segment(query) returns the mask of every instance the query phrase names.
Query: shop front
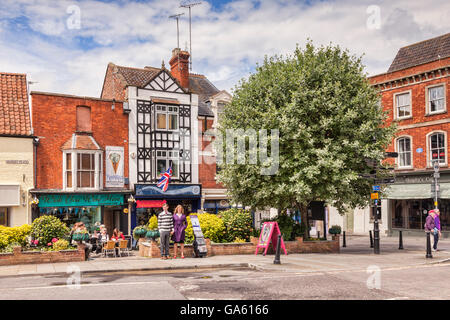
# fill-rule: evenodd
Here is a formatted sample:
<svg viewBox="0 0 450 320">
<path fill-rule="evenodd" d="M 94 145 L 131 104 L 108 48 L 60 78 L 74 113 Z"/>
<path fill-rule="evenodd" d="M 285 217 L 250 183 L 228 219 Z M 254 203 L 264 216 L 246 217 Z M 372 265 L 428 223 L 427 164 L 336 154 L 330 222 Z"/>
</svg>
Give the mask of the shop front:
<svg viewBox="0 0 450 320">
<path fill-rule="evenodd" d="M 118 193 L 102 192 L 100 193 L 36 193 L 34 194 L 39 200 L 37 207 L 33 209 L 33 220 L 43 215 L 54 215 L 66 224 L 70 228 L 77 222 L 83 222 L 91 234 L 96 229 L 96 225 L 101 224 L 105 225 L 109 234 L 112 234 L 113 229 L 117 228 L 125 234 L 129 234 L 128 223 L 128 214 L 126 209 L 128 206 L 127 199 L 128 193 Z"/>
<path fill-rule="evenodd" d="M 433 196 L 435 195 L 431 192 L 431 185 L 434 181 L 430 174 L 415 176 L 399 177 L 395 178 L 397 183 L 392 185 L 387 189 L 385 198 L 388 199 L 388 203 L 389 235 L 396 235 L 400 229 L 410 235 L 423 235 L 425 221 L 429 211 L 435 208 Z M 450 234 L 450 173 L 442 173 L 439 183 L 440 194 L 438 200 L 438 206 L 440 213 L 441 228 L 444 238 Z"/>
<path fill-rule="evenodd" d="M 170 184 L 166 192 L 164 192 L 154 184 L 152 185 L 143 185 L 135 184 L 135 195 L 136 203 L 133 207 L 131 218 L 131 226 L 133 230 L 138 225 L 142 225 L 147 224 L 152 215 L 161 212 L 163 203 L 168 203 L 170 213 L 174 210 L 177 205 L 182 205 L 187 214 L 200 210 L 201 206 L 201 185 Z"/>
</svg>

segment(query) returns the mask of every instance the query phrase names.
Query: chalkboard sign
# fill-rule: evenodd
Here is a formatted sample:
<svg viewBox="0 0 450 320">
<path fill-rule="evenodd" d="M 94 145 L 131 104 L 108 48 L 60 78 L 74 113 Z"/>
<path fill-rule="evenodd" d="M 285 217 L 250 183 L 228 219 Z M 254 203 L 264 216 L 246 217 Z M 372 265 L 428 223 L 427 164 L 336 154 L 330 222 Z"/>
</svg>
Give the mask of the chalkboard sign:
<svg viewBox="0 0 450 320">
<path fill-rule="evenodd" d="M 263 255 L 266 255 L 270 242 L 272 242 L 272 244 L 275 251 L 278 240 L 278 235 L 281 234 L 279 227 L 277 222 L 265 222 L 262 228 L 256 250 L 255 255 L 258 254 L 259 248 L 263 248 L 265 249 Z M 284 243 L 283 239 L 281 236 L 281 241 L 280 246 L 283 250 L 287 256 L 287 252 Z"/>
</svg>

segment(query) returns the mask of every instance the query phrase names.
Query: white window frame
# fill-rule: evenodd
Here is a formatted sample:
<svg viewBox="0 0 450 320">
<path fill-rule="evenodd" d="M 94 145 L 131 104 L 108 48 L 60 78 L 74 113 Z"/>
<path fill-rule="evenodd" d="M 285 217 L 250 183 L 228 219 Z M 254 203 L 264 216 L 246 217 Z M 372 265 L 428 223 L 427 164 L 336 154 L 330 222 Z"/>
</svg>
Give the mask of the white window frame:
<svg viewBox="0 0 450 320">
<path fill-rule="evenodd" d="M 443 163 L 439 163 L 440 168 L 441 167 L 446 167 L 448 164 L 448 149 L 447 136 L 447 132 L 441 130 L 437 130 L 435 131 L 429 132 L 426 136 L 427 158 L 427 168 L 431 168 L 433 167 L 431 149 L 431 136 L 439 133 L 444 135 L 444 139 L 445 157 L 445 162 Z"/>
<path fill-rule="evenodd" d="M 399 155 L 398 159 L 397 157 L 396 159 L 397 167 L 400 169 L 412 169 L 413 167 L 414 160 L 413 157 L 413 140 L 411 136 L 407 135 L 404 135 L 397 137 L 395 141 L 395 147 L 396 151 Z M 410 165 L 406 165 L 402 166 L 400 164 L 400 154 L 399 141 L 402 139 L 409 139 L 410 141 L 410 150 L 409 152 L 411 156 L 410 157 L 411 161 Z"/>
<path fill-rule="evenodd" d="M 155 129 L 159 131 L 166 131 L 175 132 L 179 131 L 180 124 L 179 121 L 179 106 L 175 105 L 176 106 L 168 105 L 155 105 L 156 109 L 155 114 L 156 114 L 155 119 Z M 164 129 L 158 128 L 158 114 L 164 114 L 166 119 L 166 128 Z M 169 129 L 169 121 L 170 115 L 175 115 L 177 120 L 177 128 L 175 129 Z M 172 110 L 176 107 L 176 111 Z M 160 109 L 164 108 L 164 110 Z"/>
<path fill-rule="evenodd" d="M 447 111 L 446 92 L 446 83 L 437 83 L 439 84 L 435 84 L 428 86 L 425 87 L 425 92 L 426 114 L 428 115 L 432 115 L 446 113 Z M 444 108 L 443 110 L 431 111 L 429 92 L 430 89 L 436 88 L 437 87 L 443 87 L 444 97 L 443 96 L 444 102 Z"/>
<path fill-rule="evenodd" d="M 62 172 L 63 178 L 63 190 L 73 191 L 80 190 L 93 191 L 97 191 L 103 189 L 103 152 L 100 150 L 75 150 L 63 150 L 63 168 Z M 94 176 L 94 187 L 84 188 L 78 187 L 78 175 L 77 162 L 78 154 L 94 154 L 95 167 Z M 72 169 L 71 167 L 72 174 L 72 188 L 67 187 L 67 178 L 66 174 L 67 170 L 66 155 L 71 154 Z"/>
<path fill-rule="evenodd" d="M 178 164 L 178 175 L 173 174 L 172 179 L 179 179 L 180 165 L 179 151 L 175 150 L 156 150 L 156 155 L 155 160 L 156 158 L 155 165 L 155 171 L 156 179 L 158 179 L 162 176 L 157 172 L 158 168 L 158 165 L 157 167 L 158 160 L 165 160 L 166 162 L 165 168 L 167 169 L 169 167 L 170 161 L 179 163 Z M 178 153 L 178 156 L 173 153 Z M 165 155 L 162 154 L 164 151 Z"/>
<path fill-rule="evenodd" d="M 406 90 L 408 91 L 404 91 L 396 93 L 393 95 L 394 115 L 396 120 L 400 120 L 409 119 L 413 117 L 412 112 L 413 108 L 412 107 L 412 90 Z M 397 96 L 404 95 L 407 94 L 409 95 L 409 111 L 411 113 L 407 116 L 399 116 L 397 101 Z"/>
</svg>

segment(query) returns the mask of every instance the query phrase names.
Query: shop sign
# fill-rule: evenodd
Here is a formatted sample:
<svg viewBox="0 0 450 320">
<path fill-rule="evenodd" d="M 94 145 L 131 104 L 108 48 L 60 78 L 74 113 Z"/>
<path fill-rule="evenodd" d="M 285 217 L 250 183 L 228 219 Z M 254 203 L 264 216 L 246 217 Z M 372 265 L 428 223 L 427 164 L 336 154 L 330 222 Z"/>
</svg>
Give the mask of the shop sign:
<svg viewBox="0 0 450 320">
<path fill-rule="evenodd" d="M 156 187 L 156 185 L 135 185 L 136 192 L 136 196 L 149 196 L 155 198 L 181 197 L 201 198 L 201 185 L 182 185 L 170 184 L 167 191 L 163 192 L 160 188 Z"/>
<path fill-rule="evenodd" d="M 116 146 L 106 146 L 105 149 L 106 172 L 105 187 L 124 187 L 124 148 Z"/>
<path fill-rule="evenodd" d="M 124 201 L 123 194 L 45 194 L 39 196 L 39 207 L 60 207 L 95 206 L 108 206 L 123 205 Z"/>
</svg>

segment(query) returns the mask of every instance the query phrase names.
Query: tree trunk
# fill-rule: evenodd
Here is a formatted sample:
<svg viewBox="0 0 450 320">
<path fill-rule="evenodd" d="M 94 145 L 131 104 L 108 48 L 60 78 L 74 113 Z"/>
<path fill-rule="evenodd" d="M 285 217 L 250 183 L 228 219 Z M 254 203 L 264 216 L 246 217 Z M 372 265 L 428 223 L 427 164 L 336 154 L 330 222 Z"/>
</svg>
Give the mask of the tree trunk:
<svg viewBox="0 0 450 320">
<path fill-rule="evenodd" d="M 306 240 L 310 237 L 309 229 L 308 214 L 308 205 L 301 204 L 297 206 L 299 211 L 300 211 L 301 217 L 301 224 L 302 224 L 305 231 L 303 238 Z"/>
</svg>

